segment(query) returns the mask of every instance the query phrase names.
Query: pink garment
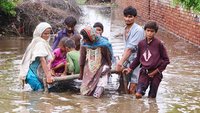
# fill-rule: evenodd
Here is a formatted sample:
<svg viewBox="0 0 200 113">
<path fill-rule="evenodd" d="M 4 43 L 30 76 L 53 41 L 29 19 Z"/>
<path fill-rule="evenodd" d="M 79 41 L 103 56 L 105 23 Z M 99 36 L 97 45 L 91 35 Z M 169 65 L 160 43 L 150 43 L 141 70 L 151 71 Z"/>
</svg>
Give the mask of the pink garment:
<svg viewBox="0 0 200 113">
<path fill-rule="evenodd" d="M 66 54 L 62 54 L 61 50 L 62 49 L 58 48 L 54 50 L 53 53 L 55 57 L 55 59 L 52 63 L 51 66 L 51 68 L 53 68 L 62 63 L 65 64 L 66 64 Z M 55 71 L 57 73 L 62 73 L 63 72 L 65 68 L 63 67 L 64 68 L 60 68 Z"/>
</svg>

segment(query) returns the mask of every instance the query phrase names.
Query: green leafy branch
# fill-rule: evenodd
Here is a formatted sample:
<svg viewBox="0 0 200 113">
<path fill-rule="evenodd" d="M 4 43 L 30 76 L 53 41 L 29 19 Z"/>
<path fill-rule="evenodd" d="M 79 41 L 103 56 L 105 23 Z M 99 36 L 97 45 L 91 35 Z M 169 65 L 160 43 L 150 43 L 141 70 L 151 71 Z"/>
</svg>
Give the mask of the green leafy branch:
<svg viewBox="0 0 200 113">
<path fill-rule="evenodd" d="M 13 16 L 17 15 L 16 14 L 15 8 L 19 0 L 1 0 L 0 5 L 0 9 L 6 13 L 11 15 Z"/>
<path fill-rule="evenodd" d="M 176 5 L 184 6 L 182 7 L 185 8 L 185 9 L 194 11 L 196 13 L 200 13 L 200 0 L 173 0 L 173 3 Z"/>
</svg>

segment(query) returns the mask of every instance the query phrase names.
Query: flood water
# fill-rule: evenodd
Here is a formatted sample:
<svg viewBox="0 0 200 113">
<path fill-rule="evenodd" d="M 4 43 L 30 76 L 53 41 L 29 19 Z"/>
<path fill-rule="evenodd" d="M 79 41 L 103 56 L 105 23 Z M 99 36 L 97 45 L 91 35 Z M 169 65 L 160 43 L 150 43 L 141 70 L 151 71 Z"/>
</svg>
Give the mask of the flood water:
<svg viewBox="0 0 200 113">
<path fill-rule="evenodd" d="M 112 81 L 107 90 L 102 98 L 96 99 L 92 97 L 82 96 L 78 93 L 75 93 L 71 91 L 46 93 L 44 92 L 20 91 L 20 83 L 18 82 L 19 64 L 23 54 L 27 46 L 30 42 L 30 40 L 0 40 L 0 103 L 0 113 L 7 113 L 15 112 L 20 113 L 141 113 L 182 113 L 200 113 L 200 86 L 199 88 L 200 81 L 200 48 L 197 47 L 181 39 L 176 38 L 165 31 L 160 30 L 157 36 L 164 41 L 166 47 L 171 61 L 164 73 L 163 81 L 161 82 L 156 99 L 148 99 L 146 95 L 141 99 L 137 100 L 134 96 L 125 94 L 120 94 L 114 89 L 118 84 L 114 74 Z M 111 9 L 108 7 L 104 8 L 100 7 L 89 6 L 87 7 L 82 7 L 84 14 L 80 19 L 80 24 L 76 27 L 80 30 L 82 26 L 93 24 L 94 22 L 99 21 L 103 23 L 105 28 L 103 35 L 108 37 L 113 46 L 115 56 L 120 56 L 123 51 L 123 45 L 121 37 L 113 37 L 123 30 L 123 20 L 111 20 Z"/>
</svg>

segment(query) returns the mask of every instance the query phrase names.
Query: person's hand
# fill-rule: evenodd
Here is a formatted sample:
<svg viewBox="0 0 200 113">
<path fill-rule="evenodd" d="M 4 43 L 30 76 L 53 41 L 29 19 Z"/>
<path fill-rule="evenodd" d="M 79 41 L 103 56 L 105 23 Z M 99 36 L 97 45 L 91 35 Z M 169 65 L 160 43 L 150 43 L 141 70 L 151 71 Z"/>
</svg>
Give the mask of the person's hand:
<svg viewBox="0 0 200 113">
<path fill-rule="evenodd" d="M 155 70 L 148 74 L 149 77 L 153 78 L 159 71 L 157 68 L 156 70 Z"/>
<path fill-rule="evenodd" d="M 68 74 L 64 71 L 61 75 L 62 76 L 66 76 Z"/>
<path fill-rule="evenodd" d="M 53 82 L 53 77 L 51 76 L 47 76 L 46 81 L 47 79 L 47 83 L 49 83 L 49 84 Z"/>
<path fill-rule="evenodd" d="M 123 70 L 123 67 L 121 62 L 118 62 L 116 65 L 116 71 L 119 72 Z"/>
<path fill-rule="evenodd" d="M 60 76 L 62 77 L 67 75 L 62 73 Z"/>
<path fill-rule="evenodd" d="M 132 69 L 130 68 L 127 68 L 123 69 L 122 73 L 124 73 L 125 75 L 129 75 L 127 74 L 131 73 Z"/>
<path fill-rule="evenodd" d="M 52 76 L 56 76 L 56 74 L 54 70 L 51 70 L 51 74 Z"/>
</svg>

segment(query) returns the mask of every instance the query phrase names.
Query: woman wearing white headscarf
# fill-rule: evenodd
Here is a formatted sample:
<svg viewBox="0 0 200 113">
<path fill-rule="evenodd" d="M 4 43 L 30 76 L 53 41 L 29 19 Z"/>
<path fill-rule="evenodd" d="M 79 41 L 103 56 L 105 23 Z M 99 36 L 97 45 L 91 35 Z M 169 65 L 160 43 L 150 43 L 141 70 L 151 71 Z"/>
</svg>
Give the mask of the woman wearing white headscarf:
<svg viewBox="0 0 200 113">
<path fill-rule="evenodd" d="M 51 75 L 49 69 L 50 69 L 48 64 L 49 62 L 52 58 L 52 50 L 49 44 L 50 33 L 52 29 L 50 24 L 49 24 L 45 22 L 41 22 L 41 23 L 37 25 L 35 29 L 33 34 L 33 38 L 31 42 L 27 48 L 23 56 L 20 69 L 20 78 L 23 82 L 24 84 L 24 81 L 29 84 L 34 91 L 43 91 L 44 88 L 43 83 L 40 78 L 42 78 L 41 75 L 43 74 L 45 75 L 47 79 L 47 83 L 51 83 L 52 81 Z M 41 71 L 43 72 L 45 73 L 41 73 Z"/>
</svg>

